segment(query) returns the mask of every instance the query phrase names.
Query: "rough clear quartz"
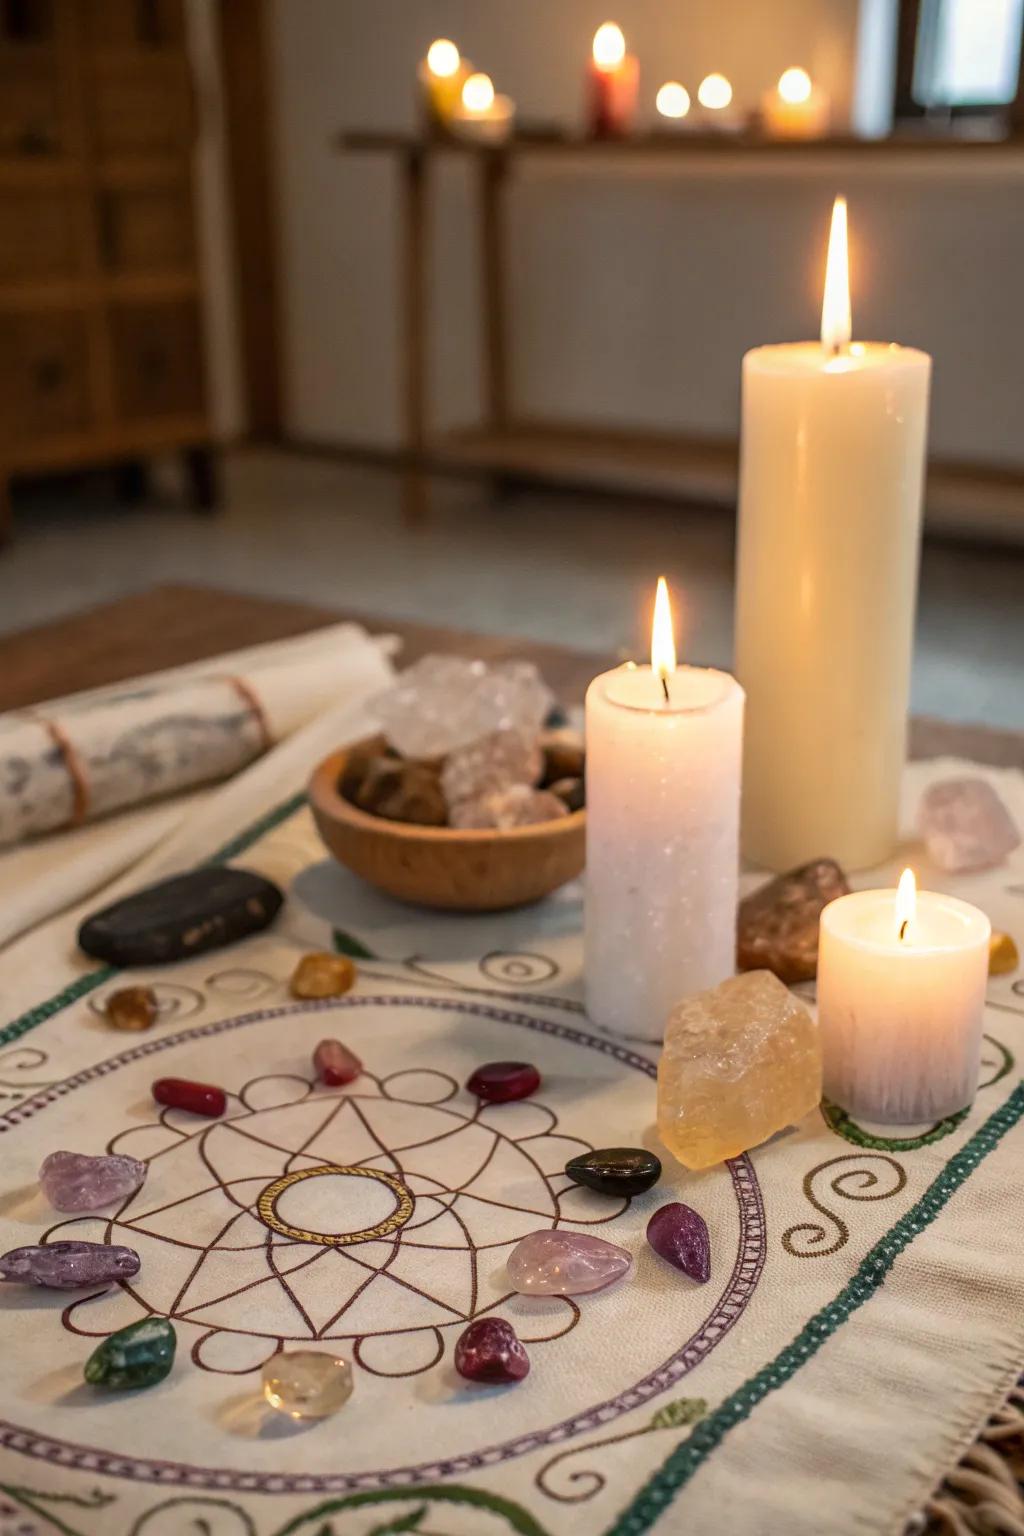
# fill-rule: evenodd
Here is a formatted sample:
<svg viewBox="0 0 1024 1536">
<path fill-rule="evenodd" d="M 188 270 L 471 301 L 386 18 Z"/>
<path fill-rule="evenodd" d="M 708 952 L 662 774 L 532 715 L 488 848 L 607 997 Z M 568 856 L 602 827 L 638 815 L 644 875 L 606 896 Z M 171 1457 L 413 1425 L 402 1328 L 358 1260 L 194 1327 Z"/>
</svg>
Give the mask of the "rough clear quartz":
<svg viewBox="0 0 1024 1536">
<path fill-rule="evenodd" d="M 512 1285 L 520 1294 L 547 1296 L 572 1296 L 601 1290 L 629 1274 L 634 1266 L 629 1251 L 600 1238 L 563 1229 L 535 1231 L 521 1239 L 507 1259 L 507 1270 Z"/>
<path fill-rule="evenodd" d="M 353 1376 L 350 1364 L 343 1358 L 318 1350 L 277 1351 L 263 1366 L 262 1375 L 263 1395 L 273 1409 L 297 1419 L 326 1417 L 336 1412 L 347 1402 L 353 1391 Z"/>
<path fill-rule="evenodd" d="M 568 815 L 568 807 L 562 799 L 547 790 L 537 790 L 525 785 L 519 784 L 472 799 L 461 801 L 452 807 L 450 814 L 450 824 L 454 827 L 466 829 L 496 829 L 501 830 L 559 819 Z"/>
<path fill-rule="evenodd" d="M 743 1152 L 799 1120 L 819 1104 L 822 1086 L 822 1051 L 817 1023 L 781 982 L 768 971 L 754 971 L 728 980 L 719 986 L 683 1000 L 669 1016 L 658 1074 L 658 1130 L 663 1143 L 689 1169 L 706 1168 Z"/>
<path fill-rule="evenodd" d="M 985 869 L 999 864 L 1020 844 L 1021 835 L 1010 813 L 992 785 L 982 778 L 947 779 L 930 785 L 922 797 L 918 817 L 919 829 L 931 861 L 944 871 L 955 872 Z"/>
<path fill-rule="evenodd" d="M 481 1317 L 471 1322 L 458 1339 L 454 1353 L 454 1365 L 459 1374 L 471 1381 L 493 1384 L 503 1384 L 522 1380 L 530 1371 L 530 1361 L 527 1353 L 510 1323 L 499 1317 Z"/>
<path fill-rule="evenodd" d="M 319 1042 L 313 1053 L 313 1066 L 319 1079 L 328 1086 L 340 1086 L 355 1080 L 363 1072 L 363 1065 L 360 1059 L 343 1043 L 335 1039 L 327 1038 Z"/>
<path fill-rule="evenodd" d="M 699 1283 L 706 1283 L 710 1277 L 710 1240 L 707 1226 L 702 1216 L 691 1207 L 681 1202 L 672 1202 L 660 1208 L 651 1218 L 647 1227 L 647 1238 L 655 1252 Z"/>
<path fill-rule="evenodd" d="M 48 1155 L 40 1167 L 39 1178 L 43 1191 L 56 1209 L 66 1212 L 78 1212 L 96 1209 L 124 1200 L 140 1188 L 146 1178 L 147 1164 L 128 1156 L 118 1155 L 93 1156 L 60 1150 Z"/>
<path fill-rule="evenodd" d="M 770 880 L 739 904 L 737 929 L 737 963 L 740 970 L 769 969 L 785 983 L 812 980 L 817 974 L 819 921 L 822 909 L 832 900 L 849 893 L 849 886 L 842 870 L 834 860 L 823 858 L 812 861 Z"/>
<path fill-rule="evenodd" d="M 537 740 L 511 728 L 493 732 L 451 753 L 441 769 L 441 783 L 448 806 L 504 790 L 513 785 L 535 786 L 543 770 L 543 757 Z"/>
<path fill-rule="evenodd" d="M 428 655 L 401 674 L 394 686 L 373 701 L 372 707 L 391 744 L 405 757 L 428 758 L 445 756 L 496 730 L 513 730 L 535 739 L 554 698 L 533 663 L 513 661 L 491 665 L 457 656 Z"/>
<path fill-rule="evenodd" d="M 300 999 L 322 999 L 344 995 L 354 985 L 357 975 L 357 969 L 352 959 L 345 955 L 326 952 L 315 952 L 303 956 L 297 964 L 290 981 L 290 990 L 293 996 Z"/>
<path fill-rule="evenodd" d="M 107 1285 L 137 1275 L 141 1266 L 140 1256 L 134 1250 L 125 1246 L 83 1241 L 58 1241 L 13 1249 L 0 1257 L 0 1281 L 19 1282 L 52 1289 L 75 1289 L 87 1286 Z"/>
</svg>

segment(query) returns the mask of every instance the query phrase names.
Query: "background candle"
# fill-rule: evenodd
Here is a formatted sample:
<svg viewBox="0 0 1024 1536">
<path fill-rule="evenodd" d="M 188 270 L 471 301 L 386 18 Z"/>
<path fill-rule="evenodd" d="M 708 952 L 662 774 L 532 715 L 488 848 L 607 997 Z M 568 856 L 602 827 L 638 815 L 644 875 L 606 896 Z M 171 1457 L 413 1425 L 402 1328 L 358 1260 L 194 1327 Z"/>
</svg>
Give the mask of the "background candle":
<svg viewBox="0 0 1024 1536">
<path fill-rule="evenodd" d="M 461 137 L 485 143 L 503 143 L 510 135 L 514 124 L 515 106 L 509 97 L 495 93 L 490 77 L 483 73 L 474 73 L 467 78 L 462 90 L 461 103 L 452 115 L 450 123 L 452 131 Z"/>
<path fill-rule="evenodd" d="M 685 666 L 672 671 L 672 658 L 663 638 L 652 650 L 652 667 L 625 666 L 595 678 L 586 697 L 587 781 L 587 832 L 585 970 L 587 1011 L 592 1020 L 611 1031 L 660 1039 L 670 1010 L 684 995 L 718 983 L 734 971 L 738 862 L 738 812 L 744 699 L 734 677 L 719 671 Z M 670 699 L 666 702 L 660 673 L 664 674 Z"/>
<path fill-rule="evenodd" d="M 814 85 L 805 69 L 792 67 L 783 72 L 775 88 L 762 99 L 762 128 L 773 137 L 792 138 L 811 138 L 824 135 L 829 129 L 830 103 L 828 96 Z"/>
<path fill-rule="evenodd" d="M 846 264 L 845 204 L 836 200 L 821 342 L 757 348 L 744 357 L 737 593 L 736 668 L 748 698 L 744 764 L 743 851 L 751 861 L 779 870 L 824 855 L 853 869 L 885 860 L 895 848 L 913 640 L 930 361 L 921 351 L 891 345 L 850 343 L 849 292 Z"/>
<path fill-rule="evenodd" d="M 628 133 L 635 113 L 638 89 L 639 73 L 637 57 L 627 52 L 623 32 L 614 22 L 605 22 L 595 33 L 587 74 L 588 110 L 590 130 L 594 137 L 614 137 Z"/>
<path fill-rule="evenodd" d="M 473 69 L 470 61 L 462 59 L 456 45 L 448 39 L 437 39 L 431 45 L 424 60 L 420 64 L 418 72 L 426 118 L 429 126 L 443 128 L 447 126 L 459 103 L 464 82 Z"/>
<path fill-rule="evenodd" d="M 871 890 L 839 898 L 824 909 L 821 920 L 817 987 L 819 1024 L 822 1032 L 825 1095 L 857 1118 L 881 1124 L 930 1124 L 963 1108 L 973 1100 L 977 1085 L 988 962 L 990 922 L 978 909 L 949 896 L 922 891 L 901 940 L 903 916 L 894 890 Z"/>
</svg>

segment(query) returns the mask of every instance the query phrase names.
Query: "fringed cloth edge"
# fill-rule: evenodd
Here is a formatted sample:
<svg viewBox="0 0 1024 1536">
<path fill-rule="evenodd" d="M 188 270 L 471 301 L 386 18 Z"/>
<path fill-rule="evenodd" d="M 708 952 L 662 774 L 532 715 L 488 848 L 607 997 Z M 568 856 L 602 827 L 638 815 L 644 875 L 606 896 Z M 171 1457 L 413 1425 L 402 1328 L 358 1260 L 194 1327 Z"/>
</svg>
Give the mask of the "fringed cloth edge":
<svg viewBox="0 0 1024 1536">
<path fill-rule="evenodd" d="M 992 1415 L 976 1439 L 918 1514 L 906 1525 L 905 1536 L 1024 1536 L 1024 1379 L 1022 1375 L 1003 1404 Z"/>
</svg>

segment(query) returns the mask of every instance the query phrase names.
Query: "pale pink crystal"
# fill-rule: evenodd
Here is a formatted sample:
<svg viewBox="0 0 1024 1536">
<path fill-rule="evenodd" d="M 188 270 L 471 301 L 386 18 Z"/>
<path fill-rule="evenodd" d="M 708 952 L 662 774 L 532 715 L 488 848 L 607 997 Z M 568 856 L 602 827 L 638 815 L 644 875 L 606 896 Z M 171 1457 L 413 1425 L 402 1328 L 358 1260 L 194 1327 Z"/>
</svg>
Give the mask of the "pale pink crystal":
<svg viewBox="0 0 1024 1536">
<path fill-rule="evenodd" d="M 147 1175 L 147 1164 L 131 1157 L 122 1155 L 103 1155 L 93 1156 L 60 1150 L 48 1155 L 40 1167 L 39 1178 L 42 1189 L 55 1209 L 67 1212 L 77 1212 L 95 1209 L 122 1201 L 141 1187 Z"/>
<path fill-rule="evenodd" d="M 515 784 L 534 786 L 540 777 L 545 762 L 537 738 L 516 730 L 504 729 L 489 734 L 449 755 L 441 771 L 441 783 L 449 808 L 465 801 L 506 789 Z"/>
<path fill-rule="evenodd" d="M 629 1252 L 601 1238 L 567 1230 L 553 1229 L 533 1232 L 521 1239 L 508 1258 L 507 1267 L 510 1280 L 517 1291 L 525 1295 L 570 1296 L 601 1290 L 630 1273 L 634 1263 Z"/>
<path fill-rule="evenodd" d="M 560 798 L 545 790 L 536 790 L 521 784 L 477 798 L 460 802 L 451 809 L 450 822 L 453 827 L 468 829 L 489 829 L 506 830 L 514 827 L 531 825 L 565 817 L 569 814 L 567 806 Z"/>
<path fill-rule="evenodd" d="M 999 864 L 1020 845 L 1021 835 L 1005 804 L 988 781 L 980 778 L 957 778 L 931 784 L 922 797 L 918 815 L 919 829 L 931 861 L 944 871 L 955 872 L 985 869 Z"/>
</svg>

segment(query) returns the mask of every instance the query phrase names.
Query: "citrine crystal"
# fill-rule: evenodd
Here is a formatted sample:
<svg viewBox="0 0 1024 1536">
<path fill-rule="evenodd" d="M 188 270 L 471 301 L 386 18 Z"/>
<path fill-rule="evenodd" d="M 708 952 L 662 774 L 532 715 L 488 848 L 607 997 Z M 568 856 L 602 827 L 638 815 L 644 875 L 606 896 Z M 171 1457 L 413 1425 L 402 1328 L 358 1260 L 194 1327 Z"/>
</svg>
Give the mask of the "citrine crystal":
<svg viewBox="0 0 1024 1536">
<path fill-rule="evenodd" d="M 323 1351 L 302 1349 L 277 1352 L 267 1361 L 262 1370 L 263 1393 L 266 1400 L 274 1409 L 295 1419 L 324 1418 L 338 1411 L 353 1393 L 353 1378 L 351 1366 L 346 1360 Z"/>
<path fill-rule="evenodd" d="M 989 959 L 989 974 L 994 976 L 1010 974 L 1018 968 L 1020 962 L 1018 949 L 1012 937 L 1004 932 L 993 931 L 990 938 Z"/>
<path fill-rule="evenodd" d="M 293 996 L 300 999 L 321 999 L 340 996 L 349 991 L 355 982 L 357 973 L 353 960 L 345 955 L 322 952 L 313 952 L 303 956 L 295 967 L 290 984 L 290 989 Z"/>
<path fill-rule="evenodd" d="M 158 1003 L 155 992 L 149 986 L 131 986 L 114 991 L 107 999 L 105 1007 L 108 1022 L 115 1029 L 134 1032 L 146 1030 L 154 1024 L 158 1015 Z"/>
<path fill-rule="evenodd" d="M 669 1018 L 658 1073 L 658 1131 L 663 1142 L 686 1168 L 702 1169 L 739 1154 L 799 1120 L 819 1103 L 822 1086 L 822 1053 L 817 1023 L 771 972 L 755 970 L 680 1002 Z"/>
</svg>

